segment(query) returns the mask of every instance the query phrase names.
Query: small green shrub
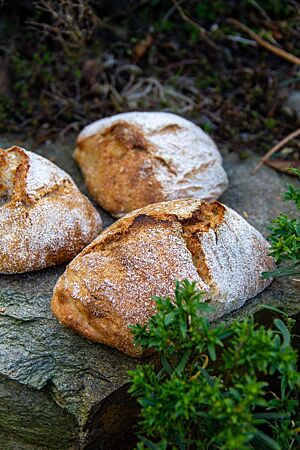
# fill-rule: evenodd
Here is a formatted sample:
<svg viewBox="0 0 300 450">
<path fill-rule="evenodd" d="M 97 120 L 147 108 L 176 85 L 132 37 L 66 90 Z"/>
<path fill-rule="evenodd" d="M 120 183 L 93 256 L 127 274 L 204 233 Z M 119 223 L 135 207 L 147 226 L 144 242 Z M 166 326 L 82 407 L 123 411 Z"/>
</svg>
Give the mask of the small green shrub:
<svg viewBox="0 0 300 450">
<path fill-rule="evenodd" d="M 157 368 L 152 364 L 141 365 L 131 372 L 131 386 L 129 391 L 137 400 L 141 407 L 138 449 L 222 449 L 226 450 L 261 449 L 293 449 L 299 441 L 297 423 L 298 393 L 300 374 L 296 369 L 297 353 L 292 347 L 289 329 L 281 319 L 274 319 L 274 329 L 266 329 L 252 320 L 236 321 L 227 326 L 221 323 L 216 326 L 211 325 L 206 315 L 211 312 L 211 307 L 203 301 L 203 293 L 196 290 L 195 284 L 185 281 L 176 285 L 174 302 L 169 298 L 156 298 L 157 312 L 149 321 L 147 326 L 136 325 L 131 327 L 137 344 L 157 352 L 160 360 Z"/>
<path fill-rule="evenodd" d="M 284 214 L 280 214 L 277 218 L 273 220 L 273 224 L 269 229 L 271 233 L 268 238 L 271 245 L 271 251 L 270 253 L 274 258 L 277 264 L 288 261 L 293 263 L 285 267 L 279 268 L 273 271 L 263 273 L 263 278 L 286 276 L 294 276 L 300 274 L 300 218 L 290 218 Z M 293 185 L 288 184 L 288 190 L 284 194 L 284 200 L 289 201 L 293 201 L 298 209 L 300 211 L 300 189 L 296 189 Z M 296 174 L 300 177 L 300 169 L 290 169 Z"/>
</svg>

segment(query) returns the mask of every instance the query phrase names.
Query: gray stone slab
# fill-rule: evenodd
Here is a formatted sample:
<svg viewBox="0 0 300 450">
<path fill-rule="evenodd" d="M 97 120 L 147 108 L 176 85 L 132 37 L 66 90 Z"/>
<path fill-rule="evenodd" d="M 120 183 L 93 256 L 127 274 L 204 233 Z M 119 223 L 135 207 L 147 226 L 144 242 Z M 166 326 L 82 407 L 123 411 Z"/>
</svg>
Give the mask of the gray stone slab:
<svg viewBox="0 0 300 450">
<path fill-rule="evenodd" d="M 137 361 L 105 346 L 88 341 L 60 325 L 52 315 L 49 306 L 52 290 L 64 267 L 60 267 L 19 275 L 0 275 L 0 448 L 4 450 L 21 449 L 106 449 L 127 448 L 131 437 L 130 427 L 133 423 L 136 407 L 126 392 L 127 371 L 136 365 Z M 254 156 L 242 162 L 236 154 L 224 152 L 225 164 L 230 180 L 230 187 L 220 200 L 235 209 L 265 235 L 271 219 L 283 211 L 294 212 L 290 203 L 282 203 L 281 194 L 290 178 L 263 166 L 255 177 L 250 174 L 258 159 Z M 75 136 L 49 142 L 37 149 L 33 148 L 32 141 L 18 137 L 17 142 L 8 136 L 1 136 L 0 146 L 5 147 L 17 144 L 46 156 L 70 174 L 83 192 L 87 193 L 82 177 L 72 158 Z M 227 316 L 228 319 L 257 311 L 261 302 L 283 307 L 293 314 L 299 312 L 299 282 L 283 279 L 273 283 L 270 288 L 256 298 L 251 300 L 239 311 Z M 99 209 L 106 227 L 113 222 L 111 216 Z"/>
<path fill-rule="evenodd" d="M 265 236 L 268 236 L 268 228 L 272 220 L 281 213 L 289 214 L 294 216 L 299 215 L 293 203 L 284 201 L 282 195 L 286 190 L 287 183 L 298 183 L 297 178 L 279 173 L 266 166 L 262 166 L 260 170 L 254 175 L 251 174 L 259 159 L 254 155 L 250 156 L 247 160 L 241 160 L 237 154 L 224 151 L 224 165 L 229 177 L 230 182 L 229 187 L 220 199 L 224 203 L 237 211 Z M 284 309 L 291 314 L 296 314 L 300 309 L 300 283 L 296 281 L 286 278 L 279 278 L 267 289 L 257 297 L 248 301 L 240 310 L 230 315 L 234 317 L 256 312 L 261 304 L 267 304 L 280 307 Z"/>
</svg>

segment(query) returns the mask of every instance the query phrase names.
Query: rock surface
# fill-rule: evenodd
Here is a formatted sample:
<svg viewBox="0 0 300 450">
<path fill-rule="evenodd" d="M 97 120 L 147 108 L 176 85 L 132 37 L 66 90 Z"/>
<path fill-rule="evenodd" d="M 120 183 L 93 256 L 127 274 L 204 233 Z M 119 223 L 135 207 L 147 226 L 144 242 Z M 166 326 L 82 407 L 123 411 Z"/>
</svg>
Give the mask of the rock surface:
<svg viewBox="0 0 300 450">
<path fill-rule="evenodd" d="M 288 94 L 288 96 L 285 102 L 285 106 L 289 108 L 296 117 L 299 123 L 300 121 L 300 90 L 294 90 Z"/>
<path fill-rule="evenodd" d="M 101 450 L 129 448 L 136 406 L 126 392 L 127 372 L 136 365 L 137 361 L 107 347 L 89 341 L 62 327 L 52 315 L 49 306 L 52 290 L 64 267 L 60 266 L 45 270 L 21 275 L 0 276 L 0 450 L 59 449 L 94 449 Z M 251 175 L 251 169 L 257 161 L 254 156 L 242 162 L 236 154 L 225 153 L 225 164 L 230 180 L 230 187 L 220 200 L 235 209 L 264 234 L 271 219 L 282 211 L 289 212 L 294 208 L 288 203 L 282 204 L 281 196 L 289 177 L 279 174 L 267 167 L 262 167 L 255 177 Z M 257 311 L 260 304 L 265 303 L 283 307 L 295 315 L 299 310 L 300 284 L 282 278 L 255 299 L 249 301 L 242 309 L 226 317 L 228 319 Z M 32 147 L 30 140 L 13 141 L 3 135 L 0 139 L 0 146 L 5 147 L 17 144 L 44 155 L 72 175 L 81 191 L 87 193 L 81 175 L 72 158 L 74 138 L 63 141 L 49 142 L 37 150 Z M 108 226 L 114 220 L 101 210 L 104 226 Z"/>
</svg>

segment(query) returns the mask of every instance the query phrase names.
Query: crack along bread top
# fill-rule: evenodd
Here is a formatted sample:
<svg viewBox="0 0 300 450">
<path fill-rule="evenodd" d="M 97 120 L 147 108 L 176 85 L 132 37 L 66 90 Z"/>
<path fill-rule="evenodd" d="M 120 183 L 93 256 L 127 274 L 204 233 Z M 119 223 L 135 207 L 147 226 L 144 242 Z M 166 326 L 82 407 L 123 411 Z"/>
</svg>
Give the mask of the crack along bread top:
<svg viewBox="0 0 300 450">
<path fill-rule="evenodd" d="M 91 194 L 100 205 L 114 216 L 119 217 L 131 211 L 149 204 L 169 200 L 185 198 L 195 198 L 207 200 L 213 200 L 218 198 L 226 188 L 228 184 L 227 176 L 222 166 L 222 158 L 215 144 L 210 137 L 192 122 L 174 114 L 162 112 L 131 112 L 120 114 L 94 122 L 83 129 L 78 137 L 75 158 L 84 175 L 87 186 Z"/>
<path fill-rule="evenodd" d="M 71 262 L 55 287 L 52 302 L 52 310 L 61 322 L 90 339 L 115 347 L 131 356 L 141 356 L 141 349 L 134 347 L 128 325 L 138 323 L 145 324 L 155 310 L 154 296 L 168 296 L 173 297 L 176 280 L 188 279 L 196 282 L 199 289 L 208 291 L 207 298 L 216 308 L 216 315 L 220 316 L 243 305 L 247 299 L 255 296 L 269 284 L 271 280 L 261 280 L 261 272 L 273 268 L 273 259 L 268 256 L 268 244 L 259 232 L 234 211 L 216 201 L 211 203 L 190 199 L 173 201 L 151 205 L 131 213 L 116 222 L 98 237 Z"/>
<path fill-rule="evenodd" d="M 90 202 L 78 189 L 69 175 L 48 160 L 34 153 L 15 146 L 6 150 L 0 149 L 0 273 L 17 273 L 35 270 L 69 261 L 97 236 L 101 230 L 102 224 L 100 216 Z"/>
</svg>

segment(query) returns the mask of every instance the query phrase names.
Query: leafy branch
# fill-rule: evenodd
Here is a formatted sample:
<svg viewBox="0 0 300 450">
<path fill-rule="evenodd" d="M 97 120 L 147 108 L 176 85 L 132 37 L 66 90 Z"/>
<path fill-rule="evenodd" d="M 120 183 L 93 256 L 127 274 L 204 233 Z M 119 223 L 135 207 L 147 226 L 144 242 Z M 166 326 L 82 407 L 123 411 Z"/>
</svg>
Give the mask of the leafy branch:
<svg viewBox="0 0 300 450">
<path fill-rule="evenodd" d="M 280 214 L 277 218 L 272 221 L 273 225 L 269 228 L 271 232 L 268 238 L 271 245 L 271 250 L 270 255 L 274 257 L 277 264 L 279 264 L 285 261 L 290 261 L 293 263 L 286 267 L 276 269 L 270 272 L 263 272 L 263 278 L 287 276 L 294 276 L 300 274 L 300 218 L 290 218 L 284 214 Z M 293 201 L 298 209 L 300 209 L 300 189 L 296 189 L 293 185 L 288 184 L 288 189 L 284 196 L 284 200 L 289 201 Z M 300 179 L 300 169 L 291 169 L 291 171 L 298 175 Z"/>
<path fill-rule="evenodd" d="M 141 406 L 138 449 L 166 450 L 171 449 L 213 449 L 240 450 L 253 448 L 276 449 L 291 448 L 300 442 L 297 432 L 297 392 L 300 382 L 300 373 L 296 371 L 297 355 L 291 344 L 290 332 L 284 321 L 278 318 L 274 320 L 274 328 L 268 330 L 254 323 L 253 319 L 247 319 L 242 322 L 234 321 L 228 327 L 221 323 L 213 326 L 207 316 L 213 309 L 204 301 L 203 294 L 197 290 L 195 284 L 186 280 L 176 285 L 175 298 L 156 298 L 157 312 L 149 321 L 147 326 L 135 325 L 131 327 L 137 345 L 156 351 L 159 357 L 159 364 L 144 364 L 131 371 L 131 386 L 129 391 L 137 400 Z"/>
</svg>

